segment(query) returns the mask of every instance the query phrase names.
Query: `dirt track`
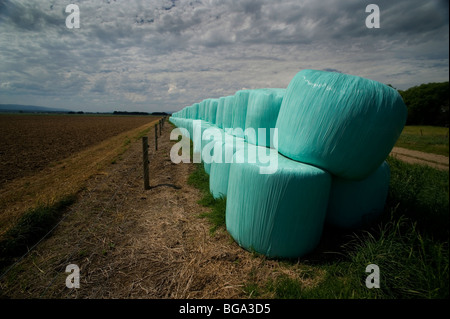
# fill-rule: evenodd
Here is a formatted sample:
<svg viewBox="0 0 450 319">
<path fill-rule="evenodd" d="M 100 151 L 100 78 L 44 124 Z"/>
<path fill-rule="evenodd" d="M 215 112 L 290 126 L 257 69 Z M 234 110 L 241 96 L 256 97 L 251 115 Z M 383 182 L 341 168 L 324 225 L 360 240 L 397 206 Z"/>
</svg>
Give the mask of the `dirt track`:
<svg viewBox="0 0 450 319">
<path fill-rule="evenodd" d="M 449 158 L 445 156 L 440 155 L 421 152 L 402 148 L 394 147 L 391 153 L 391 155 L 399 159 L 408 163 L 417 164 L 421 164 L 426 165 L 442 170 L 449 170 Z"/>
</svg>

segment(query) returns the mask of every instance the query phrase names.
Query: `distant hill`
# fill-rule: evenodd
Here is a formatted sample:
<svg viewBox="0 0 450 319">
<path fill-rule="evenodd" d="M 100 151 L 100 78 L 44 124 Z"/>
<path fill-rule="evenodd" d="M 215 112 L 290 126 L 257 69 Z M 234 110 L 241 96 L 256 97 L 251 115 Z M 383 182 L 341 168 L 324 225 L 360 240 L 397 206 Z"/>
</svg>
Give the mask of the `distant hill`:
<svg viewBox="0 0 450 319">
<path fill-rule="evenodd" d="M 0 104 L 0 112 L 35 112 L 44 113 L 48 112 L 55 113 L 69 112 L 71 110 L 60 108 L 54 108 L 39 106 L 29 105 L 7 104 Z"/>
</svg>

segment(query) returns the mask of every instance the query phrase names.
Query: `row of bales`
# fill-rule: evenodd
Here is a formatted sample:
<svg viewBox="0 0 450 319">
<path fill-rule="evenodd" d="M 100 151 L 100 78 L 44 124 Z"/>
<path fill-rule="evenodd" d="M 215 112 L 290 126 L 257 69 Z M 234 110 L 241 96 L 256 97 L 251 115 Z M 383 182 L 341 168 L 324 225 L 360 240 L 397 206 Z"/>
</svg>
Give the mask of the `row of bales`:
<svg viewBox="0 0 450 319">
<path fill-rule="evenodd" d="M 185 129 L 186 135 L 193 139 L 195 152 L 212 156 L 202 162 L 210 178 L 210 190 L 214 197 L 226 196 L 226 228 L 239 245 L 245 248 L 271 257 L 294 258 L 301 257 L 313 251 L 319 243 L 325 222 L 340 228 L 358 228 L 376 220 L 383 211 L 387 195 L 390 176 L 389 167 L 385 160 L 395 144 L 405 124 L 407 113 L 405 104 L 396 90 L 379 82 L 347 74 L 312 70 L 302 70 L 292 79 L 287 88 L 268 88 L 237 91 L 234 95 L 201 101 L 172 114 L 170 121 L 178 127 Z M 201 138 L 194 139 L 196 131 Z"/>
</svg>

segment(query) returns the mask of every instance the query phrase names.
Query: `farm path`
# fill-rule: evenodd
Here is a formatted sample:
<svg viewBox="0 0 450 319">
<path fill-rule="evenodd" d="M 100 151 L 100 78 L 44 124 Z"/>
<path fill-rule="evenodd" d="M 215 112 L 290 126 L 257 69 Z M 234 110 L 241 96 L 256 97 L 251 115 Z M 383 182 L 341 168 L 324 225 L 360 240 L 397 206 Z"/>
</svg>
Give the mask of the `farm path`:
<svg viewBox="0 0 450 319">
<path fill-rule="evenodd" d="M 399 159 L 408 163 L 417 164 L 423 164 L 442 170 L 449 170 L 449 157 L 446 156 L 422 152 L 398 147 L 394 147 L 391 153 L 391 155 Z"/>
<path fill-rule="evenodd" d="M 170 140 L 171 125 L 166 124 L 158 141 L 158 151 L 154 152 L 154 131 L 149 134 L 150 181 L 151 189 L 145 191 L 142 175 L 142 147 L 141 140 L 134 142 L 120 160 L 89 180 L 84 190 L 79 193 L 78 199 L 52 234 L 15 265 L 0 282 L 0 296 L 4 298 L 159 298 L 246 298 L 242 286 L 256 275 L 264 281 L 278 273 L 280 265 L 274 261 L 258 258 L 240 248 L 223 229 L 218 229 L 214 235 L 210 234 L 210 223 L 199 215 L 208 210 L 197 203 L 201 196 L 200 191 L 187 183 L 188 176 L 196 167 L 192 164 L 174 164 L 170 159 L 170 148 L 175 142 Z M 80 270 L 80 289 L 70 289 L 66 287 L 66 267 L 70 264 L 76 264 Z"/>
</svg>

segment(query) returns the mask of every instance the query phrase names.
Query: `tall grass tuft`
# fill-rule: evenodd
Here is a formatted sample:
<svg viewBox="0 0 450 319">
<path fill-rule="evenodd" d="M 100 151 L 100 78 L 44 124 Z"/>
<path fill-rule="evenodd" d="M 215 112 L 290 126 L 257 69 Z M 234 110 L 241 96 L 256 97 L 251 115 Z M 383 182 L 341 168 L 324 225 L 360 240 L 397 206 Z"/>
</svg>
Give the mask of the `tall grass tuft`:
<svg viewBox="0 0 450 319">
<path fill-rule="evenodd" d="M 203 206 L 210 208 L 210 211 L 200 214 L 200 217 L 208 219 L 212 225 L 209 232 L 213 233 L 219 228 L 225 225 L 226 197 L 222 197 L 215 199 L 212 195 L 209 188 L 209 175 L 206 173 L 202 164 L 196 164 L 196 168 L 194 172 L 189 176 L 188 183 L 198 189 L 202 192 L 202 197 L 198 203 Z"/>
<path fill-rule="evenodd" d="M 449 177 L 448 172 L 440 171 L 427 166 L 415 164 L 408 164 L 390 156 L 387 160 L 391 168 L 391 177 L 388 197 L 387 206 L 392 208 L 396 207 L 396 213 L 397 217 L 404 215 L 416 222 L 419 230 L 441 241 L 448 241 L 449 233 Z"/>
</svg>

